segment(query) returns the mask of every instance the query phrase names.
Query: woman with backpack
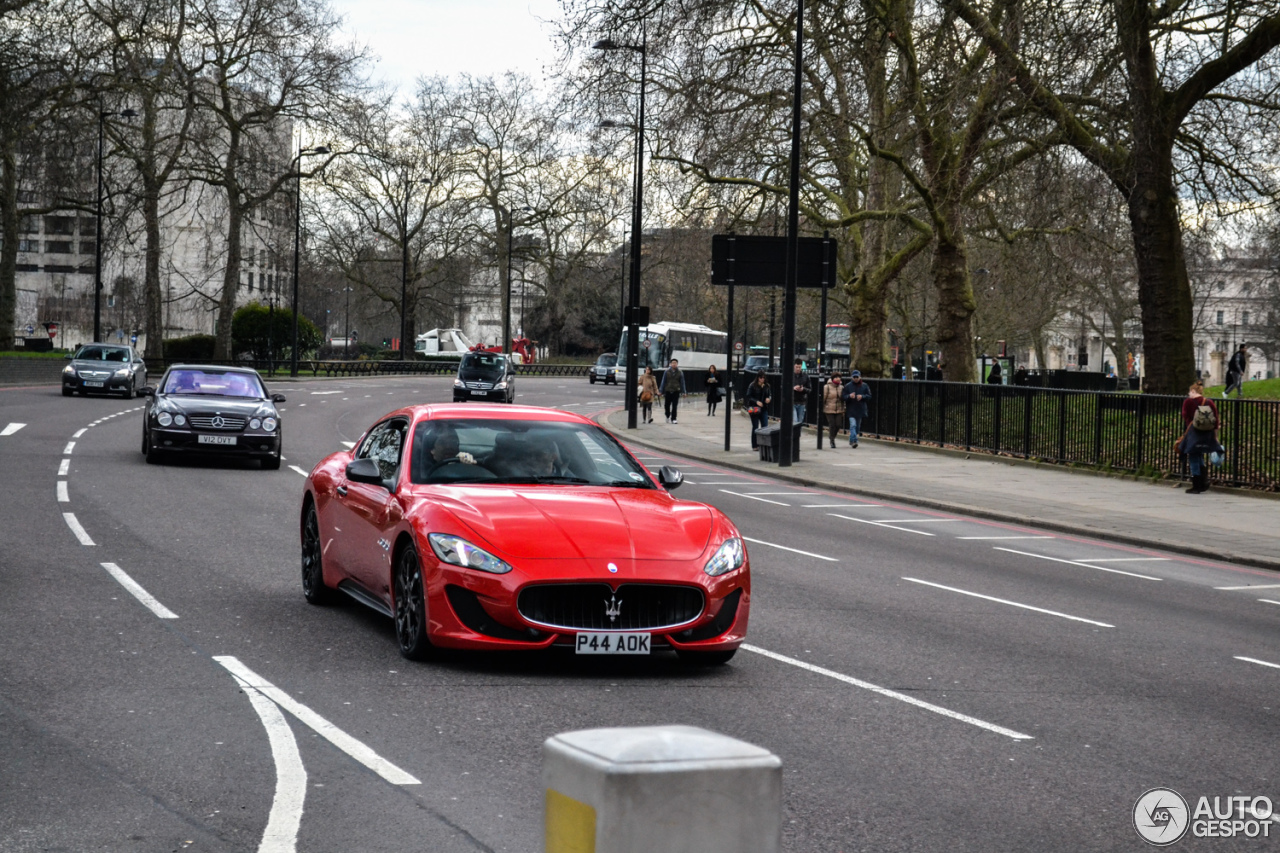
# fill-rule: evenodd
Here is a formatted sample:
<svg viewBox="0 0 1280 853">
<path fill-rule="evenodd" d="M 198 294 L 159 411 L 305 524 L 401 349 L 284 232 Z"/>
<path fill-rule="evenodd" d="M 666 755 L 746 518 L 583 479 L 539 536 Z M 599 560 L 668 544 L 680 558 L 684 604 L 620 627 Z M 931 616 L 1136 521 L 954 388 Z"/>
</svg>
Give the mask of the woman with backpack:
<svg viewBox="0 0 1280 853">
<path fill-rule="evenodd" d="M 1204 395 L 1204 387 L 1201 379 L 1196 379 L 1191 385 L 1180 410 L 1187 429 L 1177 445 L 1179 452 L 1187 457 L 1193 484 L 1186 494 L 1199 494 L 1208 490 L 1208 475 L 1206 454 L 1223 453 L 1223 448 L 1217 439 L 1221 424 L 1216 404 Z"/>
</svg>

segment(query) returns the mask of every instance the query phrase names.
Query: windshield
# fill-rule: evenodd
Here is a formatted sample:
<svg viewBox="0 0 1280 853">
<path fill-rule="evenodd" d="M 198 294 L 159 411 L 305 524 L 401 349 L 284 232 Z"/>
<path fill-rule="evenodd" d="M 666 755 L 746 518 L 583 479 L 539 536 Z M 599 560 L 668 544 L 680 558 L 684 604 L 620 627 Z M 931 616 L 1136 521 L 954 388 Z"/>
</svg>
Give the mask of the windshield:
<svg viewBox="0 0 1280 853">
<path fill-rule="evenodd" d="M 597 366 L 610 367 L 616 366 L 617 362 L 617 358 L 616 354 L 609 353 L 598 356 Z"/>
<path fill-rule="evenodd" d="M 656 332 L 651 332 L 646 329 L 641 329 L 638 335 L 640 346 L 640 357 L 638 361 L 638 371 L 642 373 L 645 366 L 651 366 L 658 372 L 665 370 L 670 359 L 665 356 L 666 335 Z M 616 366 L 623 369 L 627 366 L 628 352 L 628 332 L 624 328 L 619 344 Z"/>
<path fill-rule="evenodd" d="M 476 352 L 465 355 L 461 361 L 459 371 L 463 378 L 476 377 L 500 376 L 505 372 L 506 364 L 506 357 L 501 354 Z"/>
<path fill-rule="evenodd" d="M 655 487 L 643 468 L 629 456 L 609 433 L 593 425 L 546 421 L 450 418 L 418 423 L 412 443 L 411 480 L 419 484 L 461 483 L 524 484 L 557 484 L 649 488 Z"/>
<path fill-rule="evenodd" d="M 265 394 L 257 375 L 239 372 L 187 369 L 176 369 L 169 372 L 162 393 L 171 394 L 232 397 L 241 398 L 265 398 Z"/>
<path fill-rule="evenodd" d="M 129 349 L 125 347 L 97 346 L 84 346 L 79 349 L 73 357 L 77 360 L 82 360 L 116 362 L 129 362 Z"/>
</svg>

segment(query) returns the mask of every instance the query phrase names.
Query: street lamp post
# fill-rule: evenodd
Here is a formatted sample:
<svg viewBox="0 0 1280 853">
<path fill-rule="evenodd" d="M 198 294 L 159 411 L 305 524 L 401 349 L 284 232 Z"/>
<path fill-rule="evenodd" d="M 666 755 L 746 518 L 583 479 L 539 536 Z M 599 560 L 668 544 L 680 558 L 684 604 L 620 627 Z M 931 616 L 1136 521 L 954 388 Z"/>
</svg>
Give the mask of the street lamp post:
<svg viewBox="0 0 1280 853">
<path fill-rule="evenodd" d="M 349 286 L 343 289 L 345 294 L 345 318 L 344 341 L 344 361 L 349 359 L 350 319 L 350 293 L 354 289 Z"/>
<path fill-rule="evenodd" d="M 514 213 L 518 210 L 522 212 L 530 212 L 530 207 L 523 207 L 516 209 L 506 209 L 507 229 L 506 275 L 502 302 L 503 306 L 503 352 L 509 356 L 511 352 L 511 290 L 514 220 Z"/>
<path fill-rule="evenodd" d="M 782 357 L 781 368 L 787 376 L 795 355 L 795 326 L 798 277 L 800 156 L 801 156 L 803 22 L 804 0 L 797 0 L 796 35 L 794 55 L 793 105 L 789 179 L 789 200 L 786 254 L 786 275 L 783 312 Z M 793 463 L 792 442 L 794 413 L 792 384 L 785 381 L 782 385 L 782 413 L 778 460 L 780 467 L 788 467 Z"/>
<path fill-rule="evenodd" d="M 95 262 L 94 317 L 93 342 L 101 342 L 101 316 L 102 264 L 104 187 L 103 165 L 104 157 L 105 123 L 107 118 L 115 117 L 128 118 L 136 117 L 138 113 L 131 109 L 125 109 L 118 112 L 109 111 L 99 108 L 99 128 L 96 167 L 97 175 Z"/>
<path fill-rule="evenodd" d="M 300 167 L 302 157 L 312 155 L 327 155 L 331 150 L 327 147 L 323 145 L 308 149 L 300 149 L 294 159 L 297 170 L 295 201 L 295 237 L 292 290 L 292 348 L 290 368 L 290 376 L 294 378 L 298 377 L 299 343 L 299 272 L 300 250 L 301 196 L 301 184 L 302 176 Z"/>
<path fill-rule="evenodd" d="M 637 143 L 636 148 L 634 190 L 631 231 L 631 255 L 629 289 L 628 293 L 626 387 L 630 390 L 624 395 L 627 411 L 627 427 L 634 430 L 637 426 L 637 396 L 634 392 L 638 378 L 639 342 L 638 310 L 640 302 L 641 229 L 643 186 L 645 100 L 647 77 L 647 35 L 643 31 L 640 45 L 615 42 L 608 38 L 593 43 L 593 48 L 608 51 L 624 49 L 639 53 L 641 62 L 640 88 L 636 128 Z"/>
</svg>

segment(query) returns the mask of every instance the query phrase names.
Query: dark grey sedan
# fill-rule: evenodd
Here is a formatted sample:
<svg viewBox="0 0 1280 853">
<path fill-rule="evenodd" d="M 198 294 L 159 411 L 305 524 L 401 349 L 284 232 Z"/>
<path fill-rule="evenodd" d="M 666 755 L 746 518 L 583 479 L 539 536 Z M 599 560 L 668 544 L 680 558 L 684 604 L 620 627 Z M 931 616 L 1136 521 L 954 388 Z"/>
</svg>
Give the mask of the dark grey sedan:
<svg viewBox="0 0 1280 853">
<path fill-rule="evenodd" d="M 148 463 L 154 464 L 170 454 L 208 454 L 258 459 L 264 469 L 278 469 L 281 463 L 282 435 L 279 413 L 273 404 L 286 401 L 284 395 L 268 393 L 258 373 L 250 368 L 197 365 L 174 365 L 167 370 L 157 387 L 144 389 L 144 395 L 150 397 L 143 418 L 142 450 Z"/>
<path fill-rule="evenodd" d="M 147 383 L 147 370 L 142 358 L 130 345 L 88 344 L 80 347 L 70 358 L 70 363 L 64 368 L 62 380 L 62 395 L 97 393 L 116 394 L 126 398 L 141 394 L 141 390 Z"/>
</svg>

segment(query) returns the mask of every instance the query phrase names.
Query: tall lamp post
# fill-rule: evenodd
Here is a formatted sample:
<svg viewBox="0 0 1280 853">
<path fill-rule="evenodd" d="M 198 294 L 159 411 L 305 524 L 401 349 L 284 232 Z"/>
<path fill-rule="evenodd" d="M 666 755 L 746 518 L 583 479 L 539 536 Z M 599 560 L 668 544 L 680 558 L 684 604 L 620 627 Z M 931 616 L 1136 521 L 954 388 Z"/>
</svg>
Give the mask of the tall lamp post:
<svg viewBox="0 0 1280 853">
<path fill-rule="evenodd" d="M 630 390 L 624 395 L 627 411 L 627 429 L 637 428 L 637 396 L 634 392 L 638 378 L 639 342 L 638 312 L 640 301 L 641 229 L 643 186 L 645 99 L 647 79 L 647 35 L 643 33 L 640 45 L 615 42 L 608 38 L 593 43 L 593 48 L 606 51 L 627 50 L 639 53 L 641 62 L 640 86 L 636 130 L 635 176 L 631 231 L 631 255 L 628 302 L 626 309 L 627 338 L 626 387 Z"/>
<path fill-rule="evenodd" d="M 511 287 L 514 223 L 514 212 L 528 212 L 532 209 L 526 206 L 514 209 L 504 209 L 507 221 L 507 238 L 506 277 L 502 302 L 503 306 L 503 353 L 509 356 L 511 352 L 511 330 L 510 326 L 511 314 Z"/>
<path fill-rule="evenodd" d="M 795 320 L 798 279 L 799 201 L 802 108 L 803 54 L 803 22 L 804 0 L 797 0 L 796 35 L 794 54 L 793 107 L 790 160 L 789 195 L 786 252 L 786 274 L 783 313 L 782 362 L 781 367 L 785 376 L 795 357 Z M 778 459 L 780 467 L 788 467 L 793 463 L 792 442 L 794 412 L 793 405 L 793 390 L 790 382 L 784 382 L 782 388 L 781 432 Z"/>
<path fill-rule="evenodd" d="M 409 210 L 413 185 L 423 185 L 429 188 L 433 183 L 429 180 L 423 179 L 417 180 L 407 179 L 402 215 L 401 230 L 402 254 L 402 279 L 399 356 L 401 360 L 407 360 L 411 352 L 409 340 L 410 334 L 409 322 L 407 310 L 407 292 L 409 261 L 409 245 L 408 226 Z"/>
<path fill-rule="evenodd" d="M 350 319 L 350 294 L 354 288 L 348 286 L 343 289 L 345 296 L 345 316 L 344 339 L 344 360 L 349 359 Z"/>
<path fill-rule="evenodd" d="M 131 118 L 139 114 L 133 109 L 125 109 L 117 112 L 99 109 L 99 128 L 96 167 L 97 190 L 96 203 L 95 277 L 94 296 L 94 319 L 93 342 L 101 342 L 101 293 L 103 289 L 102 278 L 103 213 L 104 199 L 104 178 L 103 173 L 104 159 L 105 121 L 110 117 Z"/>
<path fill-rule="evenodd" d="M 633 144 L 633 207 L 636 195 L 635 188 L 636 162 L 640 149 L 640 142 L 638 134 L 638 125 L 610 120 L 604 120 L 599 123 L 599 128 L 606 129 L 625 128 L 631 130 L 634 135 Z M 624 327 L 627 325 L 628 286 L 629 279 L 628 264 L 625 260 L 622 264 L 622 279 L 620 285 L 620 325 Z"/>
<path fill-rule="evenodd" d="M 302 178 L 300 166 L 302 157 L 312 155 L 328 155 L 331 149 L 322 145 L 312 148 L 299 150 L 294 159 L 294 164 L 297 168 L 295 200 L 295 237 L 292 290 L 292 348 L 290 368 L 290 376 L 294 378 L 298 377 L 299 345 L 299 272 L 300 250 L 301 196 L 301 182 Z"/>
</svg>

